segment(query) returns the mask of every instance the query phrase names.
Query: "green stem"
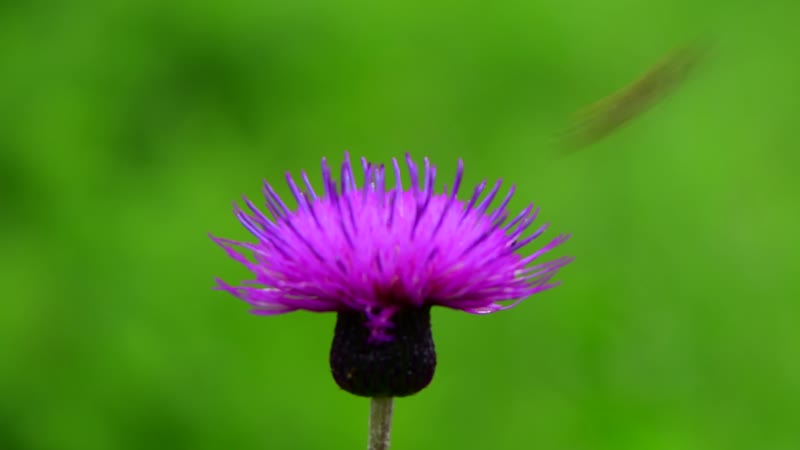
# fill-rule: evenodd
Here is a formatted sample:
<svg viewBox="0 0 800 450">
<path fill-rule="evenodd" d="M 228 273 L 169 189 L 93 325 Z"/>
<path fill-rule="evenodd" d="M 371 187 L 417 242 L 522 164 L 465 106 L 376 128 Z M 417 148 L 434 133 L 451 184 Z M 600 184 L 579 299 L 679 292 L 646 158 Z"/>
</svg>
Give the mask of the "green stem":
<svg viewBox="0 0 800 450">
<path fill-rule="evenodd" d="M 369 423 L 369 433 L 368 450 L 388 450 L 390 446 L 390 438 L 393 409 L 393 397 L 371 397 Z"/>
</svg>

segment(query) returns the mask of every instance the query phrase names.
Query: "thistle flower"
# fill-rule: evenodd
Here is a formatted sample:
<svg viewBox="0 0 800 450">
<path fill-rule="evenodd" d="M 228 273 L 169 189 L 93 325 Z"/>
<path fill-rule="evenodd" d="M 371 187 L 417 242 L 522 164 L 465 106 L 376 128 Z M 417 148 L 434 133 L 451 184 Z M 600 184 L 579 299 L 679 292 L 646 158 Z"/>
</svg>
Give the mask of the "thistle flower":
<svg viewBox="0 0 800 450">
<path fill-rule="evenodd" d="M 425 157 L 422 174 L 409 155 L 405 155 L 411 187 L 403 188 L 400 163 L 393 158 L 394 185 L 389 185 L 384 166 L 371 164 L 361 158 L 364 182 L 358 183 L 347 153 L 337 183 L 326 161 L 322 160 L 322 193 L 316 193 L 306 173 L 302 171 L 302 189 L 289 174 L 285 176 L 298 207 L 292 211 L 266 181 L 264 187 L 266 215 L 245 197 L 248 212 L 235 205 L 235 216 L 258 240 L 254 243 L 213 238 L 231 257 L 249 269 L 256 279 L 234 286 L 217 279 L 218 287 L 249 303 L 254 314 L 275 315 L 298 310 L 338 313 L 330 360 L 333 376 L 339 386 L 353 394 L 378 398 L 410 395 L 426 387 L 433 377 L 436 359 L 430 327 L 430 307 L 442 306 L 475 314 L 486 314 L 512 308 L 527 297 L 558 285 L 551 278 L 572 259 L 566 256 L 547 262 L 539 262 L 540 257 L 566 240 L 569 235 L 560 235 L 527 256 L 517 254 L 547 229 L 547 223 L 528 236 L 523 236 L 539 212 L 530 205 L 508 222 L 507 206 L 514 193 L 514 185 L 496 208 L 489 210 L 502 185 L 500 180 L 481 198 L 487 187 L 485 180 L 477 186 L 468 202 L 457 199 L 464 169 L 460 159 L 452 187 L 435 193 L 436 169 Z"/>
</svg>

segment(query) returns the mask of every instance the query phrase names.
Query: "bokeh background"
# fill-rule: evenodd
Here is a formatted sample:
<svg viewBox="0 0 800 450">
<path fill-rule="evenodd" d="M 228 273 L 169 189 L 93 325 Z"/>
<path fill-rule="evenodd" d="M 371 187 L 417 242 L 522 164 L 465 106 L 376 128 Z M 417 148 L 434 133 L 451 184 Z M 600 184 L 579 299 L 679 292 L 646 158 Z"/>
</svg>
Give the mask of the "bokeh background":
<svg viewBox="0 0 800 450">
<path fill-rule="evenodd" d="M 248 315 L 245 304 L 211 288 L 216 275 L 235 283 L 249 275 L 209 240 L 206 233 L 242 240 L 248 236 L 230 212 L 241 193 L 257 197 L 263 177 L 280 185 L 284 171 L 315 170 L 324 155 L 338 165 L 345 150 L 382 162 L 407 151 L 432 157 L 444 179 L 452 178 L 457 157 L 465 158 L 467 184 L 500 177 L 518 184 L 513 210 L 535 201 L 553 231 L 574 233 L 559 253 L 578 257 L 561 275 L 563 285 L 509 311 L 483 318 L 438 308 L 432 317 L 441 361 L 433 385 L 418 395 L 397 401 L 393 442 L 396 449 L 628 449 L 645 450 L 744 449 L 787 450 L 800 448 L 799 208 L 800 34 L 796 1 L 589 0 L 344 2 L 235 0 L 212 2 L 6 0 L 0 3 L 0 339 L 0 450 L 208 449 L 364 449 L 368 401 L 340 392 L 329 375 L 327 359 L 335 316 L 304 313 L 271 318 Z M 573 112 L 627 84 L 674 47 L 700 36 L 714 43 L 713 50 L 683 86 L 642 117 L 602 141 L 567 157 L 555 157 L 555 136 Z"/>
</svg>

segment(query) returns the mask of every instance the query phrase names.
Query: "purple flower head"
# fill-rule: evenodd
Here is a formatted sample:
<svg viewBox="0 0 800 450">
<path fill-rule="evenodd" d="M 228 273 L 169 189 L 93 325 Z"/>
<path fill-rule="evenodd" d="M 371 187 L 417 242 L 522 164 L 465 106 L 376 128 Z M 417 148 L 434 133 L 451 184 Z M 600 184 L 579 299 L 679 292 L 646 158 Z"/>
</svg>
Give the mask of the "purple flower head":
<svg viewBox="0 0 800 450">
<path fill-rule="evenodd" d="M 531 204 L 510 221 L 506 208 L 514 192 L 513 186 L 497 207 L 490 208 L 502 185 L 500 180 L 487 192 L 486 180 L 477 186 L 467 202 L 457 199 L 464 171 L 461 160 L 451 189 L 435 193 L 436 168 L 425 158 L 422 174 L 410 156 L 405 156 L 411 187 L 403 188 L 400 164 L 392 159 L 393 184 L 388 184 L 384 166 L 371 164 L 362 158 L 363 182 L 359 186 L 347 153 L 337 183 L 324 158 L 322 163 L 323 189 L 318 195 L 303 171 L 303 190 L 288 173 L 286 179 L 298 206 L 291 211 L 267 182 L 264 186 L 266 215 L 245 198 L 248 212 L 235 205 L 234 212 L 242 224 L 258 239 L 255 243 L 213 238 L 233 258 L 247 267 L 256 279 L 234 287 L 218 279 L 218 287 L 248 302 L 255 314 L 274 315 L 299 310 L 338 313 L 330 359 L 333 377 L 342 389 L 357 395 L 376 397 L 406 396 L 418 392 L 431 382 L 436 366 L 436 354 L 430 326 L 430 308 L 436 304 L 480 315 L 511 308 L 527 297 L 559 284 L 551 281 L 559 269 L 573 260 L 566 256 L 547 262 L 537 262 L 542 255 L 567 239 L 569 235 L 559 235 L 543 247 L 524 256 L 517 253 L 545 231 L 547 224 L 526 235 L 538 212 Z"/>
<path fill-rule="evenodd" d="M 558 285 L 552 279 L 559 269 L 570 262 L 573 258 L 563 257 L 547 262 L 538 262 L 542 255 L 566 240 L 569 235 L 559 235 L 544 246 L 525 256 L 517 254 L 547 229 L 546 223 L 529 235 L 523 236 L 539 212 L 531 204 L 510 221 L 506 208 L 514 192 L 513 185 L 497 207 L 490 208 L 500 189 L 501 179 L 489 190 L 485 180 L 476 187 L 468 201 L 457 199 L 463 175 L 463 163 L 460 159 L 452 188 L 435 193 L 436 167 L 425 157 L 422 171 L 407 154 L 406 162 L 411 184 L 407 189 L 402 186 L 400 164 L 393 158 L 394 183 L 389 184 L 384 166 L 372 164 L 361 158 L 364 182 L 358 183 L 347 153 L 337 182 L 324 158 L 322 162 L 323 187 L 320 193 L 315 192 L 306 174 L 302 171 L 303 189 L 287 172 L 286 179 L 297 203 L 297 210 L 291 210 L 265 181 L 264 188 L 266 214 L 245 197 L 248 212 L 235 205 L 234 212 L 242 224 L 257 238 L 257 242 L 239 242 L 212 237 L 232 258 L 246 266 L 256 278 L 236 287 L 217 279 L 218 287 L 249 303 L 256 314 L 273 315 L 299 310 L 322 312 L 359 312 L 364 314 L 371 342 L 392 341 L 393 316 L 400 311 L 439 305 L 476 314 L 491 313 L 513 307 L 525 298 Z M 245 256 L 241 250 L 250 251 L 252 259 Z"/>
</svg>

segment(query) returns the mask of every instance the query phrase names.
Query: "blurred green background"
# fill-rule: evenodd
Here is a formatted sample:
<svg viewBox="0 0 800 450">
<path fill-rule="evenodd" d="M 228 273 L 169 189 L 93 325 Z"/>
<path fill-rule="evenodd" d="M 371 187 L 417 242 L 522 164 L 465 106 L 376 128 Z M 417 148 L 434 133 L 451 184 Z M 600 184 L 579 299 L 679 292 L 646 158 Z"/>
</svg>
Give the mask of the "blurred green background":
<svg viewBox="0 0 800 450">
<path fill-rule="evenodd" d="M 559 275 L 564 284 L 505 313 L 482 317 L 437 308 L 433 317 L 440 360 L 436 378 L 428 390 L 397 402 L 393 449 L 628 449 L 643 450 L 744 449 L 787 450 L 800 448 L 800 330 L 798 132 L 800 113 L 800 5 L 795 1 L 550 0 L 481 2 L 255 1 L 202 2 L 5 0 L 0 5 L 0 272 L 4 291 L 0 311 L 0 449 L 364 449 L 368 401 L 340 391 L 329 376 L 327 357 L 335 316 L 302 313 L 270 318 L 248 315 L 245 303 L 211 289 L 215 275 L 235 283 L 249 275 L 210 241 L 206 233 L 239 239 L 249 237 L 231 214 L 231 203 L 244 193 L 257 198 L 263 177 L 281 187 L 284 171 L 315 170 L 324 155 L 339 165 L 344 149 L 383 162 L 406 151 L 432 157 L 445 181 L 453 176 L 457 157 L 465 158 L 467 184 L 500 177 L 519 185 L 514 211 L 534 200 L 552 225 L 550 237 L 561 231 L 575 235 L 558 253 L 578 258 Z M 715 50 L 685 85 L 638 120 L 590 148 L 565 158 L 555 158 L 553 137 L 574 111 L 624 86 L 676 46 L 699 36 L 712 40 Z"/>
</svg>

